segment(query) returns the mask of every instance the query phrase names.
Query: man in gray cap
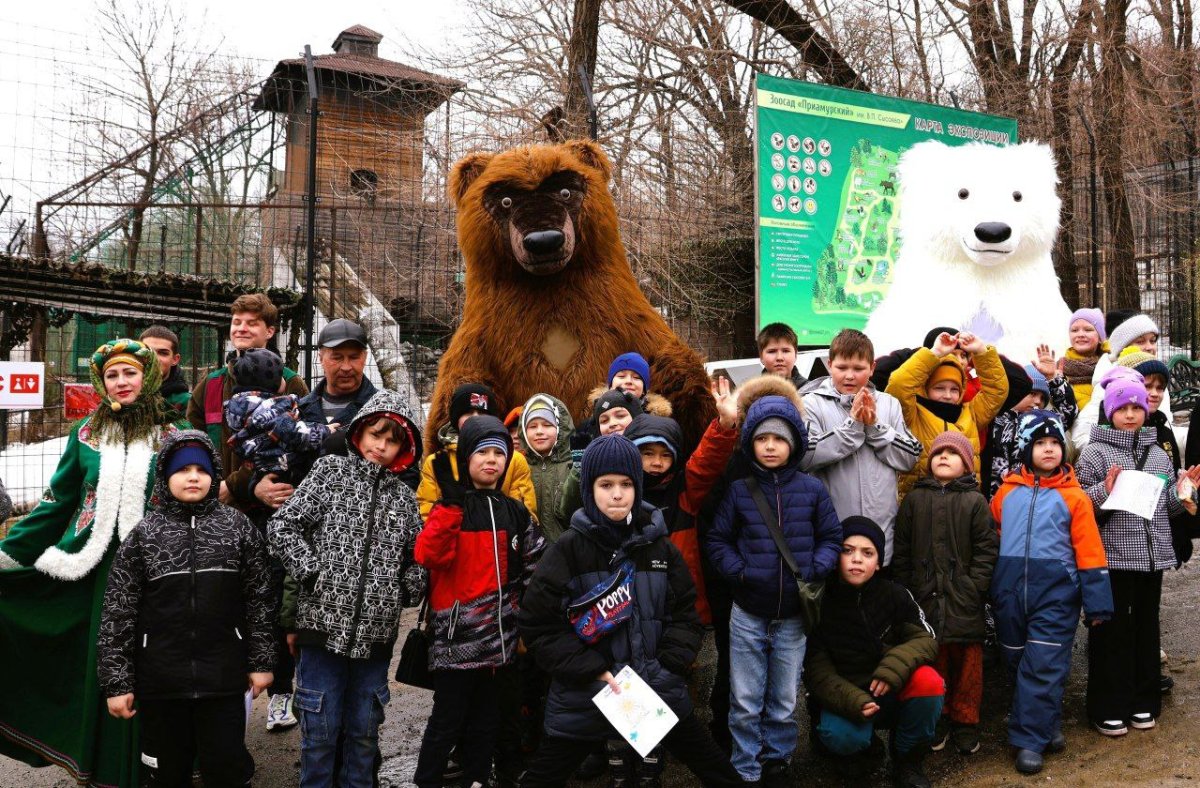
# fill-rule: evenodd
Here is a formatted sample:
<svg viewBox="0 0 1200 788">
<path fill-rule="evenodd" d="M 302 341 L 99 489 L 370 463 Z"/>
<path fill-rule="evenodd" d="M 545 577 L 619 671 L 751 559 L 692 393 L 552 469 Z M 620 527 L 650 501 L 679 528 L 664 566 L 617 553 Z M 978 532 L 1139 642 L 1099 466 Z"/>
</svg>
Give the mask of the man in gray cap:
<svg viewBox="0 0 1200 788">
<path fill-rule="evenodd" d="M 300 400 L 299 405 L 302 420 L 345 426 L 377 390 L 364 373 L 367 357 L 367 337 L 365 331 L 357 324 L 347 319 L 339 318 L 331 321 L 320 331 L 317 342 L 319 359 L 324 375 L 311 392 Z"/>
</svg>

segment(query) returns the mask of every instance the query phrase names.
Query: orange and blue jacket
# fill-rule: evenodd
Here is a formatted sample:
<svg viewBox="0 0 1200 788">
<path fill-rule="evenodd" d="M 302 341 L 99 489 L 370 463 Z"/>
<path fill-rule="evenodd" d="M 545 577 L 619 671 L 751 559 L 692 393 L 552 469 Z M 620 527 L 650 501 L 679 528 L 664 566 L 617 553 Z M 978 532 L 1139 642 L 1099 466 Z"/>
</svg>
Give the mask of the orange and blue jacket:
<svg viewBox="0 0 1200 788">
<path fill-rule="evenodd" d="M 1080 595 L 1087 619 L 1107 620 L 1113 615 L 1113 601 L 1105 554 L 1090 499 L 1080 486 L 1070 465 L 1064 465 L 1061 471 L 1049 477 L 1038 477 L 1023 467 L 1007 477 L 990 504 L 1000 532 L 1000 553 L 992 581 L 992 598 L 1016 592 L 1027 615 L 1030 610 Z"/>
</svg>

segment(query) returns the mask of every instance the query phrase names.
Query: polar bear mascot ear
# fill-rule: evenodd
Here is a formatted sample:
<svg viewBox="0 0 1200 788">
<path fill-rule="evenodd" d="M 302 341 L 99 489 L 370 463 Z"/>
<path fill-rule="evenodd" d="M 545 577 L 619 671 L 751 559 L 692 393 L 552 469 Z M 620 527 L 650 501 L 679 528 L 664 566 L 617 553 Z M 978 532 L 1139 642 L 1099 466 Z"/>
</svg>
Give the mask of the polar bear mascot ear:
<svg viewBox="0 0 1200 788">
<path fill-rule="evenodd" d="M 868 321 L 866 330 L 880 353 L 918 345 L 931 326 L 946 325 L 974 332 L 1016 359 L 1027 360 L 1040 340 L 1057 347 L 1064 345 L 1069 310 L 1062 298 L 1050 255 L 1057 235 L 1060 208 L 1055 160 L 1049 147 L 1038 142 L 1002 147 L 979 143 L 952 146 L 926 140 L 903 152 L 897 169 L 900 181 L 898 229 L 901 243 L 891 287 Z"/>
</svg>

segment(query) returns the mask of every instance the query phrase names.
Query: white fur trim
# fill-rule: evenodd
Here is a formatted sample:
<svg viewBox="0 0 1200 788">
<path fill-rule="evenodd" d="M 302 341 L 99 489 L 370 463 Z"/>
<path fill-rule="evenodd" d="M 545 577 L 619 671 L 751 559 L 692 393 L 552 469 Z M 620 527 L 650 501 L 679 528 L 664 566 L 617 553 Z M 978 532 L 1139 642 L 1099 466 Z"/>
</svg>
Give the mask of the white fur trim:
<svg viewBox="0 0 1200 788">
<path fill-rule="evenodd" d="M 123 540 L 143 516 L 146 485 L 154 450 L 148 441 L 140 441 L 128 447 L 112 439 L 107 439 L 99 445 L 100 465 L 96 494 L 96 510 L 87 541 L 79 551 L 70 554 L 57 547 L 51 547 L 42 553 L 34 563 L 34 567 L 46 574 L 64 581 L 74 581 L 83 578 L 98 565 L 108 547 L 114 532 L 118 530 L 119 538 Z"/>
<path fill-rule="evenodd" d="M 2 550 L 0 550 L 0 570 L 23 568 L 21 564 Z"/>
</svg>

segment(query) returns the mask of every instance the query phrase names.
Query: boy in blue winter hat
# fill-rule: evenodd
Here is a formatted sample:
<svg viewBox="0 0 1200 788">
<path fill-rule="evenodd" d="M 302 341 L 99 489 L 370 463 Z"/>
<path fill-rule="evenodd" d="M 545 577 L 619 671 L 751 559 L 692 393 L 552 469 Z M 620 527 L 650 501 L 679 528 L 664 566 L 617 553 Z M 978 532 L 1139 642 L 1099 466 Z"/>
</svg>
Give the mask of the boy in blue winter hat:
<svg viewBox="0 0 1200 788">
<path fill-rule="evenodd" d="M 628 391 L 641 401 L 650 390 L 651 380 L 650 367 L 645 358 L 636 352 L 627 352 L 616 357 L 610 365 L 607 376 L 608 388 L 613 389 L 621 389 Z"/>
<path fill-rule="evenodd" d="M 993 517 L 1000 525 L 1000 554 L 992 577 L 991 590 L 997 635 L 1015 682 L 1007 739 L 1015 749 L 1015 767 L 1021 773 L 1032 774 L 1042 770 L 1044 752 L 1060 752 L 1067 746 L 1061 730 L 1062 702 L 1081 607 L 1093 630 L 1113 615 L 1113 600 L 1107 560 L 1089 498 L 1071 466 L 1065 463 L 1066 428 L 1059 414 L 1035 409 L 1021 416 L 1018 431 L 1021 471 L 1009 474 L 990 504 Z"/>
<path fill-rule="evenodd" d="M 733 744 L 732 763 L 744 780 L 774 787 L 792 784 L 789 762 L 797 742 L 796 707 L 807 633 L 814 623 L 803 621 L 797 581 L 821 581 L 837 567 L 843 533 L 830 496 L 822 483 L 798 469 L 809 438 L 801 413 L 792 398 L 770 393 L 749 404 L 741 433 L 742 452 L 751 459 L 750 474 L 731 483 L 717 511 L 705 548 L 715 570 L 731 587 L 734 602 L 730 618 L 730 699 L 729 726 Z"/>
<path fill-rule="evenodd" d="M 993 421 L 989 431 L 988 443 L 984 478 L 986 495 L 993 496 L 1008 474 L 1017 470 L 1021 462 L 1017 433 L 1018 425 L 1023 415 L 1035 409 L 1052 410 L 1059 414 L 1068 434 L 1078 414 L 1074 390 L 1060 368 L 1054 353 L 1047 345 L 1040 345 L 1036 361 L 1023 367 L 1024 375 L 1028 378 L 1031 388 L 1012 385 L 1012 375 L 1020 371 L 1010 372 L 1010 395 L 1003 410 Z M 1022 397 L 1016 396 L 1021 389 L 1025 391 Z"/>
<path fill-rule="evenodd" d="M 599 743 L 617 734 L 591 700 L 606 684 L 621 692 L 614 676 L 628 665 L 646 681 L 680 719 L 663 740 L 663 745 L 707 786 L 735 786 L 743 783 L 694 713 L 685 678 L 701 645 L 704 632 L 695 610 L 695 587 L 681 554 L 669 539 L 665 523 L 657 509 L 642 500 L 642 457 L 633 443 L 620 434 L 595 438 L 581 458 L 582 507 L 574 513 L 569 529 L 543 554 L 522 600 L 518 621 L 522 640 L 552 678 L 545 707 L 545 735 L 520 784 L 526 788 L 563 785 L 572 772 Z M 600 605 L 619 587 L 623 604 Z M 612 775 L 629 786 L 633 774 Z"/>
</svg>

